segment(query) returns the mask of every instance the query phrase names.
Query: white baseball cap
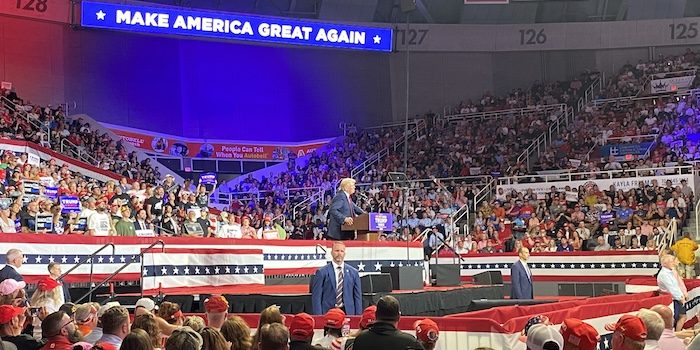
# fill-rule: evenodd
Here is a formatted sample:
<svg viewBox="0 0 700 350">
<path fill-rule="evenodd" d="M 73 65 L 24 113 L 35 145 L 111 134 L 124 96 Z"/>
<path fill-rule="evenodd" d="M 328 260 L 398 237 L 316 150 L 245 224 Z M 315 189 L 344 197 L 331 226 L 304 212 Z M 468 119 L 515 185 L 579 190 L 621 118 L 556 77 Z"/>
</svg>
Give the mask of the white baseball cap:
<svg viewBox="0 0 700 350">
<path fill-rule="evenodd" d="M 136 302 L 135 307 L 135 308 L 142 307 L 149 311 L 157 310 L 158 308 L 153 300 L 149 298 L 141 298 Z"/>
<path fill-rule="evenodd" d="M 533 350 L 562 350 L 564 341 L 562 336 L 559 331 L 550 326 L 542 324 L 536 324 L 529 329 L 526 344 L 528 349 Z"/>
</svg>

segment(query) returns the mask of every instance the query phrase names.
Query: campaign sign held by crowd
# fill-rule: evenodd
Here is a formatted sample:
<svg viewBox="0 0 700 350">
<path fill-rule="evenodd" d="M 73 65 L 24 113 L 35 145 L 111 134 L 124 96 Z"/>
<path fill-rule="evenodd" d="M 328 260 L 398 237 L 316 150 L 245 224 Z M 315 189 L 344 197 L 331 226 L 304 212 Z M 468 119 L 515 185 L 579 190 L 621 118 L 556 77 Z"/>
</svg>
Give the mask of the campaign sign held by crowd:
<svg viewBox="0 0 700 350">
<path fill-rule="evenodd" d="M 81 210 L 81 204 L 79 198 L 76 196 L 60 196 L 59 201 L 61 205 L 62 210 L 61 210 L 63 214 L 72 213 L 79 213 Z"/>
</svg>

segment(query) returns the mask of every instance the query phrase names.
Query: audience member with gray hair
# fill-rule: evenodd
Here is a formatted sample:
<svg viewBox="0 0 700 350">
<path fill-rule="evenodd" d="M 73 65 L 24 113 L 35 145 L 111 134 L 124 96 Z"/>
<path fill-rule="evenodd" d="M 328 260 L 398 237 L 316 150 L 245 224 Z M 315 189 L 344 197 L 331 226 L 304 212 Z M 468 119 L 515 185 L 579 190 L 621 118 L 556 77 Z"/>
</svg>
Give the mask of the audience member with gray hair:
<svg viewBox="0 0 700 350">
<path fill-rule="evenodd" d="M 686 349 L 686 346 L 680 338 L 675 335 L 674 328 L 673 311 L 668 306 L 659 304 L 652 307 L 650 310 L 655 312 L 660 315 L 664 322 L 664 329 L 658 343 L 659 347 L 665 350 L 682 350 Z"/>
<path fill-rule="evenodd" d="M 6 256 L 7 265 L 0 270 L 0 283 L 6 279 L 13 279 L 17 281 L 23 281 L 23 277 L 18 270 L 22 265 L 24 256 L 21 250 L 17 249 L 11 249 L 7 251 Z"/>
<path fill-rule="evenodd" d="M 661 316 L 657 313 L 648 309 L 641 309 L 637 314 L 644 324 L 647 330 L 647 337 L 645 341 L 645 350 L 659 350 L 663 349 L 659 346 L 658 342 L 662 335 L 665 326 L 664 321 Z"/>
<path fill-rule="evenodd" d="M 175 329 L 172 333 L 168 338 L 165 345 L 165 350 L 202 350 L 203 340 L 200 334 L 195 331 L 190 327 L 186 326 Z"/>
</svg>

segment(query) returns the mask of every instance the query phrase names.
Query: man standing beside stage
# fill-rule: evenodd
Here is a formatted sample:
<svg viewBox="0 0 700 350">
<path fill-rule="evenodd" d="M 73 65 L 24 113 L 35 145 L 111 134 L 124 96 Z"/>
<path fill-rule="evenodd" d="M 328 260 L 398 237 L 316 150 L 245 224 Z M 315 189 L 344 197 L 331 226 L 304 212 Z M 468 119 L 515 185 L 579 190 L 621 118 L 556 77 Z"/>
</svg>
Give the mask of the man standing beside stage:
<svg viewBox="0 0 700 350">
<path fill-rule="evenodd" d="M 352 200 L 351 195 L 355 193 L 355 180 L 350 178 L 343 178 L 340 183 L 340 189 L 336 194 L 332 201 L 328 214 L 328 227 L 327 238 L 335 240 L 343 240 L 354 239 L 354 232 L 350 231 L 343 231 L 341 226 L 344 224 L 352 225 L 354 217 L 365 212 L 361 208 L 354 204 Z"/>
<path fill-rule="evenodd" d="M 312 297 L 313 313 L 316 315 L 324 315 L 329 310 L 336 307 L 341 309 L 348 315 L 358 315 L 363 311 L 362 304 L 360 280 L 358 272 L 355 268 L 344 263 L 345 249 L 345 243 L 338 241 L 333 243 L 331 254 L 333 259 L 331 263 L 317 270 L 312 285 Z"/>
<path fill-rule="evenodd" d="M 533 299 L 533 289 L 531 272 L 527 264 L 527 261 L 530 255 L 527 247 L 519 247 L 518 252 L 519 260 L 511 265 L 511 299 Z"/>
<path fill-rule="evenodd" d="M 667 253 L 661 257 L 661 263 L 662 267 L 657 276 L 657 281 L 660 291 L 671 294 L 673 300 L 674 312 L 674 323 L 676 327 L 676 330 L 680 330 L 685 322 L 685 317 L 686 311 L 684 306 L 687 300 L 687 294 L 683 292 L 683 289 L 680 284 L 682 280 L 675 275 L 674 268 L 676 265 L 676 257 Z"/>
<path fill-rule="evenodd" d="M 23 276 L 17 271 L 22 265 L 24 256 L 22 252 L 18 249 L 9 249 L 6 254 L 6 261 L 7 265 L 0 270 L 0 282 L 6 279 L 13 279 L 18 282 L 23 281 Z"/>
</svg>

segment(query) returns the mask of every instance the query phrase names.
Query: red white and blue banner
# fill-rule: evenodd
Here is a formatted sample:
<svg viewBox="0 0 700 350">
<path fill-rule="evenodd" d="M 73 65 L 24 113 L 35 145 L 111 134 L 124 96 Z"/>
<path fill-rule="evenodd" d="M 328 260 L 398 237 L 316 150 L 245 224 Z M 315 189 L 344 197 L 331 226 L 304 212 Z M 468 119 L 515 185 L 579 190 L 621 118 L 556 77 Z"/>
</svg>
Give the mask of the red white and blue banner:
<svg viewBox="0 0 700 350">
<path fill-rule="evenodd" d="M 560 281 L 605 282 L 616 281 L 623 282 L 629 278 L 654 275 L 659 270 L 658 256 L 655 251 L 609 251 L 603 252 L 533 253 L 527 261 L 533 276 L 533 281 Z M 461 264 L 461 275 L 463 280 L 471 280 L 473 275 L 487 271 L 500 271 L 505 281 L 510 281 L 510 266 L 519 258 L 513 253 L 496 253 L 492 254 L 463 254 L 461 262 L 445 255 L 438 259 L 438 263 L 449 264 L 457 262 Z"/>
<path fill-rule="evenodd" d="M 115 281 L 138 281 L 142 274 L 140 253 L 158 238 L 124 237 L 88 237 L 79 235 L 25 234 L 0 234 L 0 264 L 5 264 L 5 257 L 3 253 L 12 248 L 18 248 L 24 252 L 24 265 L 18 270 L 30 284 L 47 275 L 47 264 L 51 262 L 60 262 L 64 272 L 85 259 L 109 242 L 115 247 L 107 246 L 92 259 L 93 277 L 92 281 L 99 281 L 126 264 L 131 263 L 115 277 Z M 210 249 L 250 249 L 261 250 L 263 276 L 308 275 L 314 274 L 318 268 L 326 265 L 331 259 L 330 241 L 263 240 L 243 240 L 208 238 L 186 238 L 164 237 L 165 249 L 190 249 L 194 251 Z M 345 261 L 359 270 L 360 274 L 379 273 L 382 267 L 391 266 L 423 266 L 423 249 L 419 243 L 371 242 L 347 241 Z M 91 264 L 87 263 L 79 267 L 65 278 L 67 283 L 90 282 Z"/>
<path fill-rule="evenodd" d="M 700 313 L 700 280 L 694 279 L 685 279 L 684 282 L 688 291 L 688 299 L 685 305 L 687 318 L 693 324 L 698 320 L 694 318 Z M 655 291 L 659 290 L 656 278 L 650 277 L 644 278 L 632 278 L 626 281 L 626 293 L 637 293 Z"/>
<path fill-rule="evenodd" d="M 263 261 L 263 254 L 261 249 L 199 249 L 177 248 L 156 249 L 152 248 L 143 254 L 142 287 L 144 293 L 155 294 L 159 292 L 168 294 L 197 293 L 215 293 L 221 288 L 246 285 L 246 286 L 265 285 L 265 279 Z"/>
<path fill-rule="evenodd" d="M 599 350 L 609 350 L 611 346 L 611 332 L 604 329 L 606 323 L 615 323 L 622 315 L 635 313 L 641 308 L 649 308 L 658 304 L 669 305 L 672 299 L 668 295 L 656 296 L 652 292 L 630 295 L 618 295 L 590 298 L 529 306 L 510 306 L 493 308 L 486 310 L 455 315 L 450 317 L 431 318 L 437 323 L 440 330 L 439 338 L 436 344 L 435 350 L 462 349 L 475 349 L 479 347 L 487 347 L 495 349 L 526 350 L 525 343 L 521 340 L 520 333 L 529 319 L 535 315 L 546 315 L 556 329 L 567 318 L 578 318 L 592 325 L 601 336 Z M 413 326 L 414 322 L 425 317 L 416 317 L 402 316 L 398 324 L 398 329 L 415 336 Z M 323 337 L 323 316 L 315 316 L 315 339 Z M 259 314 L 241 314 L 248 324 L 254 325 L 258 324 Z M 360 316 L 349 316 L 351 328 L 357 329 Z M 293 320 L 293 315 L 287 315 L 285 321 L 288 326 Z"/>
</svg>

